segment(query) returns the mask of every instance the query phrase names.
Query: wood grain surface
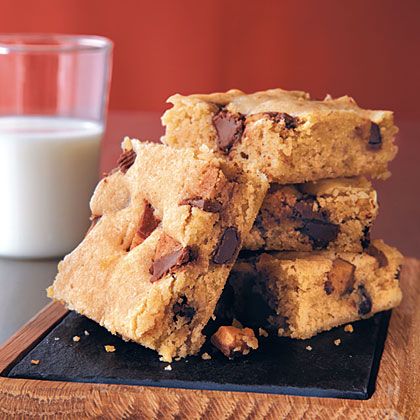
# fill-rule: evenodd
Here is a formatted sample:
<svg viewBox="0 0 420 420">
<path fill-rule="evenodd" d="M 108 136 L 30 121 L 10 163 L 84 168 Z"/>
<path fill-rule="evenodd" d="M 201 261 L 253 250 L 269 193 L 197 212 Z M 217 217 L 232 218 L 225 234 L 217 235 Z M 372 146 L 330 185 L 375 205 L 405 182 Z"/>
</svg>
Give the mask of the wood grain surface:
<svg viewBox="0 0 420 420">
<path fill-rule="evenodd" d="M 197 419 L 201 418 L 234 419 L 253 418 L 324 419 L 418 419 L 420 411 L 420 357 L 419 353 L 420 345 L 420 260 L 406 259 L 401 278 L 401 284 L 404 294 L 403 302 L 393 313 L 376 385 L 376 391 L 370 400 L 364 401 L 314 398 L 247 393 L 173 389 L 103 384 L 91 384 L 0 378 L 0 418 L 37 418 L 46 417 L 74 419 L 87 418 L 163 418 L 173 419 L 180 418 Z M 27 348 L 32 346 L 55 324 L 63 317 L 66 311 L 61 305 L 55 303 L 48 306 L 17 333 L 0 349 L 0 371 L 5 371 Z"/>
</svg>

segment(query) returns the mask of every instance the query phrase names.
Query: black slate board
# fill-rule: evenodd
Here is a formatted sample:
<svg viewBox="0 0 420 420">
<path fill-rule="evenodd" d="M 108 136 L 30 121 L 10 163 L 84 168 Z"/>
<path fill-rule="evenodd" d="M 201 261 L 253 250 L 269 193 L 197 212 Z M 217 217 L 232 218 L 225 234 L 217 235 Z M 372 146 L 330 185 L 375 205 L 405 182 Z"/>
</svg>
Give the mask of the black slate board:
<svg viewBox="0 0 420 420">
<path fill-rule="evenodd" d="M 260 348 L 249 356 L 231 360 L 227 359 L 207 344 L 204 350 L 212 353 L 212 359 L 207 361 L 194 357 L 171 363 L 172 371 L 163 370 L 168 364 L 159 361 L 156 353 L 133 343 L 125 342 L 90 320 L 75 313 L 70 313 L 30 351 L 5 374 L 9 377 L 78 382 L 89 382 L 232 391 L 237 391 L 357 399 L 367 399 L 372 395 L 386 335 L 390 312 L 377 314 L 370 319 L 353 323 L 354 333 L 346 333 L 341 326 L 305 341 L 274 337 L 260 338 Z M 116 353 L 107 353 L 103 348 L 107 343 L 116 346 Z M 31 359 L 40 359 L 40 365 L 31 365 Z M 341 338 L 341 346 L 336 346 L 333 341 Z M 81 337 L 79 342 L 74 342 L 72 338 L 77 335 Z M 312 351 L 307 351 L 306 346 L 312 346 Z M 85 330 L 89 332 L 88 336 L 84 335 Z"/>
</svg>

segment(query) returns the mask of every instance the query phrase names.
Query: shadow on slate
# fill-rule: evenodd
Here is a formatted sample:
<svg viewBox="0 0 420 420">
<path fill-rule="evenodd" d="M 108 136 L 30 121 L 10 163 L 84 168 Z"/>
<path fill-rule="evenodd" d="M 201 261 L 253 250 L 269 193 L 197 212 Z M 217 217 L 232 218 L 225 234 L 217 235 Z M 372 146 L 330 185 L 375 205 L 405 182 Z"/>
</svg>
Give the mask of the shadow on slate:
<svg viewBox="0 0 420 420">
<path fill-rule="evenodd" d="M 276 337 L 260 338 L 260 348 L 249 356 L 228 360 L 207 343 L 203 349 L 212 355 L 212 360 L 203 360 L 198 356 L 171 363 L 172 371 L 164 371 L 166 363 L 160 362 L 156 353 L 134 343 L 126 342 L 111 334 L 94 322 L 75 313 L 70 313 L 7 373 L 7 377 L 79 382 L 107 383 L 197 389 L 251 392 L 356 399 L 367 399 L 373 394 L 376 377 L 385 340 L 390 312 L 377 314 L 372 318 L 354 323 L 354 333 L 346 333 L 341 326 L 305 341 Z M 107 353 L 103 347 L 108 344 L 116 347 L 115 353 Z M 31 359 L 40 359 L 40 365 L 31 365 Z M 78 343 L 71 339 L 76 335 L 81 337 Z M 333 341 L 341 338 L 341 345 L 336 346 Z M 305 350 L 307 346 L 312 346 L 312 351 Z M 88 336 L 84 335 L 85 330 L 89 332 Z"/>
</svg>

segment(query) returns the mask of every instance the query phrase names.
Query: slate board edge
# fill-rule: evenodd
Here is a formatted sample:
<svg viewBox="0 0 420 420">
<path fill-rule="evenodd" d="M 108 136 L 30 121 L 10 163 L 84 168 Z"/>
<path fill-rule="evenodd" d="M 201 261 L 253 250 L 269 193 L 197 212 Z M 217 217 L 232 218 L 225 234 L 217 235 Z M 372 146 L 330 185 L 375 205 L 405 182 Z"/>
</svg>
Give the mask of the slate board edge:
<svg viewBox="0 0 420 420">
<path fill-rule="evenodd" d="M 98 378 L 90 380 L 82 380 L 84 379 L 73 380 L 66 377 L 65 382 L 81 383 L 112 384 L 116 384 L 132 386 L 145 386 L 178 389 L 196 389 L 201 390 L 241 392 L 312 397 L 327 398 L 333 398 L 355 400 L 369 400 L 375 391 L 376 380 L 385 343 L 390 319 L 392 311 L 381 312 L 380 328 L 378 334 L 378 340 L 373 357 L 373 361 L 369 377 L 369 382 L 366 389 L 358 391 L 346 391 L 344 396 L 342 390 L 325 389 L 310 387 L 304 388 L 287 386 L 263 385 L 256 385 L 252 386 L 227 383 L 224 384 L 212 382 L 201 382 L 197 387 L 197 382 L 193 381 L 178 380 L 174 379 L 158 381 L 148 380 L 136 380 L 113 378 Z M 21 375 L 9 375 L 13 368 L 17 365 L 60 324 L 73 312 L 69 311 L 59 319 L 47 330 L 39 337 L 16 359 L 0 374 L 0 376 L 12 378 L 54 381 L 63 381 L 62 377 L 54 375 L 40 375 L 32 374 L 31 376 Z"/>
</svg>

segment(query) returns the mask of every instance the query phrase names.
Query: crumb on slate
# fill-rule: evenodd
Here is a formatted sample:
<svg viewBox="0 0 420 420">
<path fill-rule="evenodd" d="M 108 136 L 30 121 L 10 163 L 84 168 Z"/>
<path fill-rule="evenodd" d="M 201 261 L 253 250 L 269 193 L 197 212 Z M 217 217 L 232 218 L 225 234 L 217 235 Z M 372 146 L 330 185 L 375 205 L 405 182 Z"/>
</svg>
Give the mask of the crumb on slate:
<svg viewBox="0 0 420 420">
<path fill-rule="evenodd" d="M 268 337 L 268 332 L 262 328 L 259 328 L 258 330 L 259 336 L 266 337 Z"/>
<path fill-rule="evenodd" d="M 111 353 L 115 352 L 116 350 L 115 346 L 111 345 L 105 345 L 104 347 L 106 352 Z"/>
<path fill-rule="evenodd" d="M 91 334 L 86 330 L 85 329 L 84 334 L 85 336 L 89 336 Z"/>
<path fill-rule="evenodd" d="M 74 342 L 79 342 L 80 341 L 80 337 L 79 336 L 75 336 L 72 338 Z"/>
<path fill-rule="evenodd" d="M 312 349 L 312 346 L 308 345 L 307 347 L 306 345 L 306 350 L 311 351 L 312 351 L 313 347 Z"/>
<path fill-rule="evenodd" d="M 214 322 L 216 319 L 216 315 L 212 314 L 211 318 Z"/>
<path fill-rule="evenodd" d="M 168 371 L 172 371 L 172 367 L 169 363 L 164 369 L 164 370 Z"/>
<path fill-rule="evenodd" d="M 36 359 L 32 359 L 31 362 L 32 365 L 39 365 L 40 361 L 41 360 Z"/>
<path fill-rule="evenodd" d="M 61 338 L 58 337 L 54 337 L 54 341 L 57 341 Z"/>
<path fill-rule="evenodd" d="M 344 331 L 349 333 L 353 333 L 354 329 L 352 325 L 351 324 L 347 324 L 344 328 Z"/>
<path fill-rule="evenodd" d="M 211 355 L 210 355 L 206 352 L 202 354 L 201 357 L 204 360 L 210 360 L 212 359 Z"/>
<path fill-rule="evenodd" d="M 336 339 L 335 341 L 334 339 L 334 343 L 337 347 L 338 346 L 341 344 L 341 339 Z"/>
</svg>

